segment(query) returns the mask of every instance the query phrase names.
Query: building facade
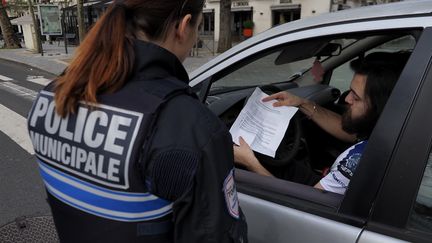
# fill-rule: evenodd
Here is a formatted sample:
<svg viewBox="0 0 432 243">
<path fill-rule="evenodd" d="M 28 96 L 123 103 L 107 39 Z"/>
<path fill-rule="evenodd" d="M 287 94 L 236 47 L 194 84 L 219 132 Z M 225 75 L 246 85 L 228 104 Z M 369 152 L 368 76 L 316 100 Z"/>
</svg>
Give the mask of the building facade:
<svg viewBox="0 0 432 243">
<path fill-rule="evenodd" d="M 257 34 L 274 26 L 299 19 L 330 12 L 355 7 L 401 1 L 399 0 L 232 0 L 231 13 L 231 26 L 233 41 L 235 42 L 243 40 L 245 38 L 242 34 L 244 22 L 251 21 L 254 23 L 253 34 Z M 201 30 L 202 35 L 211 35 L 216 42 L 219 38 L 220 8 L 220 0 L 206 0 L 204 8 L 204 19 L 203 26 Z"/>
</svg>

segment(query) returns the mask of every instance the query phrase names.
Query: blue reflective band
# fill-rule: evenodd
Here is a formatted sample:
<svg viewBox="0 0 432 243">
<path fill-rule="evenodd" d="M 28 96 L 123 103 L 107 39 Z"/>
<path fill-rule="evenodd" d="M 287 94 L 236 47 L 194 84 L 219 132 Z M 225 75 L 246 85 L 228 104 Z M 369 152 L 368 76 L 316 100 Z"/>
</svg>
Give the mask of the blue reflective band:
<svg viewBox="0 0 432 243">
<path fill-rule="evenodd" d="M 99 190 L 97 186 L 90 187 L 88 183 L 75 178 L 69 178 L 63 173 L 52 168 L 40 162 L 40 171 L 48 190 L 51 194 L 60 200 L 74 207 L 101 217 L 124 221 L 139 221 L 148 220 L 161 217 L 172 212 L 172 206 L 171 202 L 159 198 L 151 194 L 146 193 L 137 198 L 137 193 L 128 193 L 124 192 L 120 195 L 107 190 Z"/>
</svg>

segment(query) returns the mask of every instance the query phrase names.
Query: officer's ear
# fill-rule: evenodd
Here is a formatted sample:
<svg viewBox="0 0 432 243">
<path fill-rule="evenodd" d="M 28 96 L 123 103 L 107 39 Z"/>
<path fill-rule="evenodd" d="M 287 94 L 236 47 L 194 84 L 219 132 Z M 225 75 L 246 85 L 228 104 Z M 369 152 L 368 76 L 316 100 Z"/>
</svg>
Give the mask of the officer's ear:
<svg viewBox="0 0 432 243">
<path fill-rule="evenodd" d="M 180 42 L 183 42 L 188 39 L 188 38 L 193 30 L 193 26 L 191 25 L 192 15 L 190 14 L 188 14 L 179 20 L 179 22 L 176 27 L 176 39 L 177 37 Z"/>
</svg>

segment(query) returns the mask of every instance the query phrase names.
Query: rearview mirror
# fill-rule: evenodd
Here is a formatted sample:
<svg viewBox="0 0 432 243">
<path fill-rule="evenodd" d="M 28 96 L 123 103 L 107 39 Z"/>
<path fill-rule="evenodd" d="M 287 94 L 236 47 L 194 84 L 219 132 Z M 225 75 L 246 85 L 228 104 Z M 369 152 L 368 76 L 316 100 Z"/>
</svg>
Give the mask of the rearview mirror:
<svg viewBox="0 0 432 243">
<path fill-rule="evenodd" d="M 297 61 L 308 59 L 314 57 L 332 56 L 336 56 L 340 54 L 342 49 L 342 45 L 337 43 L 331 43 L 327 41 L 321 41 L 306 41 L 295 43 L 284 48 L 278 56 L 275 61 L 275 65 L 280 65 Z"/>
</svg>

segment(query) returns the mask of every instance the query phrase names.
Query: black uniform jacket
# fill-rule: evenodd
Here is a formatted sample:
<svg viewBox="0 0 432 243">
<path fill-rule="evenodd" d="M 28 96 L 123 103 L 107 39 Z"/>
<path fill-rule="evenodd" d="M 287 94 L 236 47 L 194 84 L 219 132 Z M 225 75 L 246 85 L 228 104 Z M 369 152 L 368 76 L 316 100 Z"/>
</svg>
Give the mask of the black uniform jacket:
<svg viewBox="0 0 432 243">
<path fill-rule="evenodd" d="M 112 94 L 98 95 L 99 107 L 115 107 L 105 113 L 123 112 L 123 108 L 145 111 L 152 101 L 157 101 L 158 112 L 151 113 L 153 117 L 146 127 L 139 130 L 132 146 L 130 160 L 119 159 L 111 162 L 111 181 L 104 181 L 96 187 L 91 184 L 94 180 L 88 176 L 75 179 L 76 172 L 70 173 L 66 170 L 58 171 L 58 166 L 68 161 L 63 161 L 56 164 L 43 159 L 46 151 L 36 149 L 43 177 L 47 184 L 48 198 L 61 241 L 66 242 L 230 242 L 247 242 L 245 219 L 240 209 L 234 180 L 233 153 L 231 137 L 225 125 L 197 99 L 188 86 L 188 76 L 184 68 L 175 55 L 163 48 L 147 42 L 135 41 L 134 48 L 136 57 L 133 74 L 122 89 Z M 129 201 L 135 195 L 142 195 L 148 192 L 161 199 L 151 199 L 142 203 L 149 204 L 151 217 L 144 216 L 131 219 L 126 213 L 136 208 L 128 208 L 127 203 L 140 207 L 135 201 L 123 203 L 121 198 L 127 197 Z M 35 116 L 34 107 L 31 112 L 30 131 L 35 147 L 42 148 L 35 134 L 40 132 L 41 136 L 63 140 L 57 135 L 48 134 L 43 128 L 49 123 L 39 121 L 46 118 L 42 115 L 43 105 L 36 105 L 39 116 Z M 110 140 L 110 150 L 125 153 L 125 147 L 120 144 L 129 134 L 121 131 L 129 124 L 117 117 L 116 137 Z M 64 195 L 78 190 L 83 201 L 109 194 L 114 200 L 99 200 L 93 205 L 76 204 Z M 126 219 L 120 214 L 109 215 L 93 207 L 98 205 L 109 208 L 122 208 Z M 48 86 L 37 99 L 38 104 L 52 100 L 52 89 Z M 100 135 L 107 132 L 100 127 L 86 132 Z M 84 137 L 94 145 L 98 138 L 84 133 Z M 162 105 L 155 97 L 161 94 L 172 94 L 163 99 Z M 125 185 L 124 176 L 116 180 L 115 175 L 124 173 L 130 186 Z M 67 183 L 80 184 L 80 188 L 73 188 Z M 73 114 L 69 125 L 77 124 Z M 108 117 L 103 121 L 110 124 L 115 121 Z M 84 170 L 95 172 L 87 163 Z M 52 156 L 60 153 L 63 149 L 52 151 Z M 82 111 L 94 113 L 94 110 L 82 108 Z M 101 124 L 103 118 L 94 118 L 93 122 L 97 121 Z M 113 191 L 113 186 L 124 190 Z M 79 141 L 73 136 L 68 140 Z M 65 154 L 58 154 L 58 158 L 63 158 Z M 75 169 L 84 169 L 76 164 Z M 56 191 L 51 185 L 56 186 Z"/>
<path fill-rule="evenodd" d="M 234 180 L 232 139 L 227 128 L 217 117 L 195 98 L 187 95 L 180 95 L 169 101 L 163 109 L 157 121 L 149 154 L 149 164 L 145 166 L 146 170 L 145 175 L 150 192 L 160 197 L 174 201 L 173 209 L 174 237 L 174 242 L 247 242 L 246 227 L 245 219 L 238 204 L 238 200 Z M 164 50 L 160 50 L 161 54 L 156 59 L 150 58 L 140 50 L 139 66 L 150 78 L 174 76 L 186 86 L 188 82 L 188 76 L 180 62 L 170 53 Z M 140 44 L 140 48 L 146 49 L 146 45 Z"/>
</svg>

